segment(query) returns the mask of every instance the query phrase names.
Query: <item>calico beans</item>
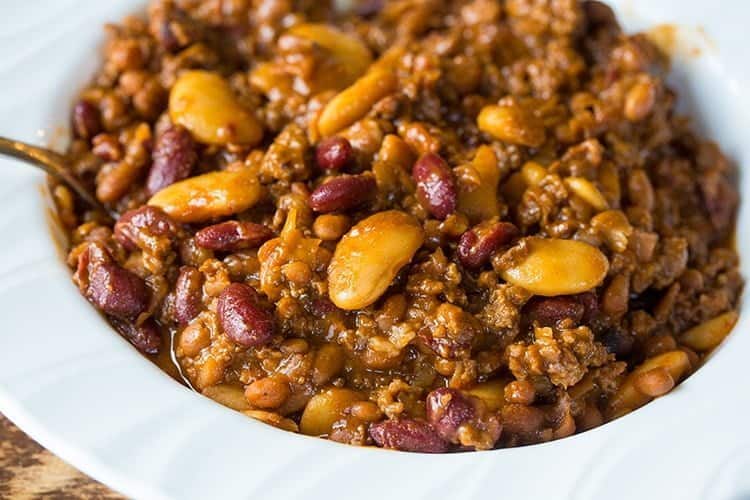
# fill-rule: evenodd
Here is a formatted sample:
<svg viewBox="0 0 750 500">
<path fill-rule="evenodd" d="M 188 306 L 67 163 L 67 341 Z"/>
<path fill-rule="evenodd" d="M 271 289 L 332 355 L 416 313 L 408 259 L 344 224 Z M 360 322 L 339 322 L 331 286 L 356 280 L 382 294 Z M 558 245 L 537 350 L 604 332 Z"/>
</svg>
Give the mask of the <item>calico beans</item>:
<svg viewBox="0 0 750 500">
<path fill-rule="evenodd" d="M 340 11 L 330 2 L 274 0 L 152 0 L 144 15 L 107 28 L 101 70 L 73 101 L 67 165 L 119 219 L 111 223 L 53 180 L 51 191 L 70 240 L 68 262 L 80 291 L 126 341 L 205 396 L 248 417 L 279 428 L 344 443 L 416 452 L 452 452 L 512 447 L 558 439 L 605 423 L 668 393 L 710 357 L 737 322 L 743 281 L 732 237 L 739 203 L 735 167 L 717 146 L 692 131 L 667 80 L 659 51 L 648 37 L 623 33 L 612 10 L 600 1 L 442 0 L 359 1 Z"/>
</svg>

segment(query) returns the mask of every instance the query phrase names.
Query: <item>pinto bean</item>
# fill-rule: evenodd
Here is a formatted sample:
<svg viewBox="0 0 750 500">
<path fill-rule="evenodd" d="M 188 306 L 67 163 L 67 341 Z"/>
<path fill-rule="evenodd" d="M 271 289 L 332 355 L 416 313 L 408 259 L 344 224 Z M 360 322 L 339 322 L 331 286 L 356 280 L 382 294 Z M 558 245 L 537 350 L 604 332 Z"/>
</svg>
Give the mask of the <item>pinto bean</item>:
<svg viewBox="0 0 750 500">
<path fill-rule="evenodd" d="M 174 221 L 170 217 L 157 207 L 145 205 L 124 213 L 117 222 L 114 227 L 114 239 L 120 243 L 126 250 L 133 251 L 140 247 L 139 243 L 144 236 L 152 236 L 169 237 L 173 235 L 177 232 L 177 227 Z"/>
<path fill-rule="evenodd" d="M 274 322 L 272 314 L 260 307 L 258 303 L 258 293 L 248 285 L 237 283 L 233 283 L 223 290 L 218 300 L 217 311 L 222 330 L 232 341 L 245 348 L 259 347 L 269 342 L 275 331 Z"/>
<path fill-rule="evenodd" d="M 155 355 L 159 353 L 161 346 L 161 338 L 158 327 L 153 319 L 149 319 L 137 326 L 131 322 L 114 319 L 110 320 L 117 331 L 139 350 L 142 354 Z"/>
<path fill-rule="evenodd" d="M 268 409 L 274 409 L 279 407 L 284 404 L 291 394 L 288 379 L 283 375 L 274 375 L 257 380 L 245 388 L 245 397 L 250 404 L 255 408 Z"/>
<path fill-rule="evenodd" d="M 472 403 L 469 398 L 456 389 L 446 388 L 439 388 L 429 393 L 426 399 L 426 413 L 428 421 L 442 438 L 451 442 L 457 442 L 457 435 L 460 426 L 466 422 L 470 421 L 476 417 L 476 412 Z"/>
</svg>

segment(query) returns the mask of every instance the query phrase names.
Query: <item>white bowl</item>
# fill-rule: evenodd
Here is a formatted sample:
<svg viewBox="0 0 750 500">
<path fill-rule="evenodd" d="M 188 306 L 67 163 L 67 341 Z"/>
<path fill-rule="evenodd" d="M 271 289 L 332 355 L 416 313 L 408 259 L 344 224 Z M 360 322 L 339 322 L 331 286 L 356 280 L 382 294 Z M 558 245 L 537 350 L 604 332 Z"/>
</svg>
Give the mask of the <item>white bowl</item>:
<svg viewBox="0 0 750 500">
<path fill-rule="evenodd" d="M 41 191 L 43 177 L 9 160 L 0 160 L 0 233 L 4 242 L 0 247 L 0 410 L 42 444 L 83 471 L 126 494 L 138 498 L 307 498 L 332 499 L 536 498 L 617 499 L 622 498 L 737 499 L 750 497 L 750 435 L 745 430 L 750 404 L 744 369 L 750 348 L 748 301 L 744 300 L 739 325 L 703 368 L 664 398 L 603 427 L 556 442 L 517 449 L 433 456 L 350 447 L 280 431 L 224 408 L 176 384 L 116 335 L 75 289 L 54 240 Z M 98 65 L 102 26 L 142 7 L 142 3 L 125 0 L 4 0 L 0 6 L 0 134 L 46 145 L 62 137 L 72 97 Z M 627 29 L 639 29 L 666 22 L 680 25 L 674 73 L 681 98 L 696 115 L 698 123 L 741 166 L 750 162 L 750 73 L 745 39 L 750 7 L 745 1 L 623 0 L 615 3 Z M 745 275 L 750 258 L 747 203 L 743 204 L 738 233 Z M 744 198 L 750 197 L 750 179 L 744 174 L 740 185 Z"/>
</svg>

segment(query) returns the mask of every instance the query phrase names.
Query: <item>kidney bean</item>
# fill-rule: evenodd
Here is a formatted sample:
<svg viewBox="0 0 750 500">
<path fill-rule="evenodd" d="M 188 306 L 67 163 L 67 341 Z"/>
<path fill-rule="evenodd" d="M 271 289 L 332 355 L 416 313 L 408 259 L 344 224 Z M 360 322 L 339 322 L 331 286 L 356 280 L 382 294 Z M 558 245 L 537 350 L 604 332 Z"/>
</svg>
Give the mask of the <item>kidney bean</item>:
<svg viewBox="0 0 750 500">
<path fill-rule="evenodd" d="M 369 428 L 369 435 L 377 445 L 381 447 L 405 451 L 427 453 L 440 453 L 448 451 L 449 444 L 440 437 L 432 426 L 427 421 L 412 419 L 401 419 L 397 420 L 388 420 L 373 424 Z"/>
<path fill-rule="evenodd" d="M 542 409 L 536 407 L 510 403 L 503 406 L 501 410 L 501 417 L 503 424 L 503 432 L 514 438 L 518 439 L 522 442 L 528 442 L 538 439 L 537 434 L 541 430 L 545 423 L 545 415 Z"/>
<path fill-rule="evenodd" d="M 155 355 L 159 353 L 161 346 L 161 336 L 158 328 L 155 322 L 150 318 L 140 325 L 136 325 L 130 322 L 115 319 L 111 319 L 111 322 L 117 331 L 137 348 L 141 353 L 149 355 Z"/>
<path fill-rule="evenodd" d="M 324 212 L 343 211 L 354 207 L 360 205 L 369 200 L 374 196 L 376 188 L 376 183 L 374 178 L 368 175 L 357 175 L 355 176 L 344 175 L 330 179 L 319 186 L 310 194 L 309 201 L 310 207 L 317 212 Z"/>
<path fill-rule="evenodd" d="M 581 5 L 587 21 L 588 25 L 595 28 L 606 26 L 615 29 L 620 29 L 615 15 L 611 8 L 602 2 L 595 0 L 586 0 Z"/>
<path fill-rule="evenodd" d="M 326 298 L 319 298 L 311 301 L 307 304 L 307 308 L 310 313 L 318 317 L 324 317 L 337 311 L 338 309 L 331 301 Z"/>
<path fill-rule="evenodd" d="M 268 343 L 273 335 L 275 330 L 273 316 L 267 311 L 261 308 L 258 303 L 258 294 L 253 288 L 245 284 L 233 283 L 223 290 L 219 298 L 217 309 L 220 324 L 225 334 L 234 342 L 243 347 L 259 347 Z"/>
<path fill-rule="evenodd" d="M 273 231 L 264 225 L 250 222 L 227 221 L 223 223 L 218 224 L 207 227 L 197 232 L 195 236 L 196 245 L 210 250 L 226 252 L 258 247 L 267 240 L 271 239 L 274 235 Z"/>
<path fill-rule="evenodd" d="M 319 167 L 326 170 L 339 170 L 349 165 L 353 159 L 353 149 L 349 141 L 345 138 L 339 136 L 335 136 L 323 140 L 318 145 L 316 149 L 316 162 Z"/>
<path fill-rule="evenodd" d="M 438 155 L 431 152 L 422 156 L 413 166 L 412 175 L 417 185 L 417 196 L 421 204 L 435 217 L 442 220 L 455 211 L 457 200 L 457 193 L 451 170 L 445 161 Z"/>
<path fill-rule="evenodd" d="M 635 340 L 632 334 L 625 331 L 619 331 L 615 329 L 610 329 L 603 334 L 598 340 L 604 345 L 608 352 L 619 358 L 623 358 L 629 356 L 633 350 Z"/>
<path fill-rule="evenodd" d="M 599 301 L 597 295 L 592 292 L 585 292 L 575 296 L 575 299 L 584 307 L 584 312 L 581 321 L 588 324 L 599 312 Z"/>
<path fill-rule="evenodd" d="M 578 301 L 574 296 L 560 296 L 556 297 L 534 297 L 525 305 L 522 312 L 529 326 L 535 322 L 543 327 L 550 327 L 555 326 L 558 322 L 568 318 L 572 319 L 576 323 L 580 322 L 585 313 L 585 306 Z"/>
<path fill-rule="evenodd" d="M 143 280 L 133 273 L 115 264 L 109 264 L 94 265 L 89 271 L 89 284 L 86 294 L 87 298 L 97 307 L 107 314 L 120 318 L 133 319 L 146 310 L 148 303 L 148 294 L 146 286 Z"/>
<path fill-rule="evenodd" d="M 355 11 L 359 16 L 366 17 L 372 16 L 376 14 L 381 10 L 382 10 L 385 4 L 385 0 L 361 0 L 356 3 Z"/>
<path fill-rule="evenodd" d="M 90 139 L 101 131 L 101 117 L 99 109 L 93 104 L 85 100 L 81 100 L 73 107 L 72 122 L 73 130 L 76 136 L 83 139 Z"/>
<path fill-rule="evenodd" d="M 176 182 L 187 178 L 198 161 L 196 146 L 189 132 L 183 128 L 174 126 L 168 129 L 157 138 L 152 156 L 153 162 L 146 183 L 147 192 L 152 195 L 164 188 Z"/>
<path fill-rule="evenodd" d="M 174 308 L 173 316 L 180 325 L 186 325 L 199 314 L 202 308 L 202 297 L 203 275 L 196 268 L 189 266 L 184 266 L 180 268 L 178 277 L 175 284 L 174 300 L 173 304 Z"/>
<path fill-rule="evenodd" d="M 482 223 L 467 231 L 462 234 L 457 247 L 457 254 L 460 261 L 463 266 L 470 269 L 477 269 L 484 265 L 498 249 L 507 244 L 520 234 L 516 226 L 511 223 L 505 222 L 497 222 L 495 223 Z"/>
<path fill-rule="evenodd" d="M 472 403 L 469 398 L 456 389 L 446 388 L 440 388 L 430 392 L 426 399 L 426 414 L 427 420 L 441 437 L 449 442 L 458 443 L 457 434 L 460 426 L 476 418 L 476 411 Z"/>
<path fill-rule="evenodd" d="M 145 205 L 138 208 L 128 211 L 121 216 L 114 227 L 114 239 L 120 243 L 126 250 L 133 251 L 140 247 L 138 243 L 144 233 L 151 236 L 173 236 L 177 231 L 177 227 L 175 222 L 165 213 L 159 208 L 148 205 Z"/>
<path fill-rule="evenodd" d="M 85 297 L 104 313 L 117 318 L 128 319 L 134 319 L 147 309 L 148 303 L 148 291 L 144 281 L 140 277 L 116 264 L 105 248 L 98 243 L 90 243 L 84 252 L 80 255 L 77 268 L 74 278 Z"/>
</svg>

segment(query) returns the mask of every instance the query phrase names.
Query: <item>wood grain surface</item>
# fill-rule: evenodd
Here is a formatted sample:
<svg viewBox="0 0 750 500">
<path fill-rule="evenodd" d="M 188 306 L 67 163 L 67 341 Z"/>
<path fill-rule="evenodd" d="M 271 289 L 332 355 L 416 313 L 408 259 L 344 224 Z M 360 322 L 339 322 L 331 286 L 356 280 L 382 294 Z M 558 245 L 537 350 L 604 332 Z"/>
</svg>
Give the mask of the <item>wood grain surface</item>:
<svg viewBox="0 0 750 500">
<path fill-rule="evenodd" d="M 37 499 L 105 499 L 122 499 L 123 497 L 83 474 L 40 446 L 0 414 L 0 499 L 26 500 Z"/>
</svg>

